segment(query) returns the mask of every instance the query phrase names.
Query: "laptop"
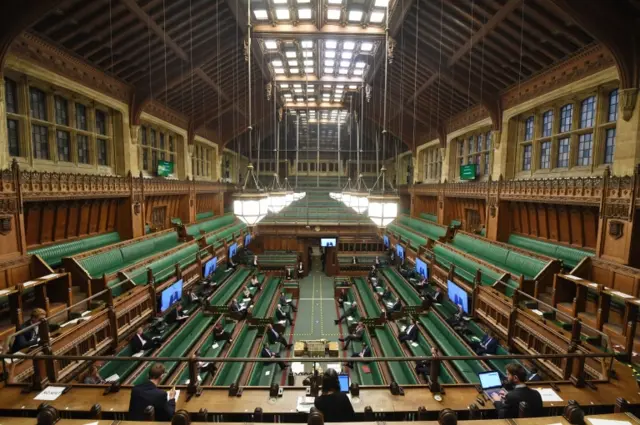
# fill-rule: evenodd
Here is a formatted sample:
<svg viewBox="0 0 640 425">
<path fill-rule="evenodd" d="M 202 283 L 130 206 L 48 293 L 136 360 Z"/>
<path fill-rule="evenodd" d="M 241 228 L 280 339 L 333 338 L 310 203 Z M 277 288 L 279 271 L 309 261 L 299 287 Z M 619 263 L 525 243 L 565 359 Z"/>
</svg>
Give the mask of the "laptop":
<svg viewBox="0 0 640 425">
<path fill-rule="evenodd" d="M 481 387 L 485 395 L 491 400 L 495 400 L 499 399 L 503 390 L 500 375 L 497 371 L 487 371 L 489 372 L 478 373 L 479 378 Z M 496 393 L 498 398 L 494 398 Z"/>
<path fill-rule="evenodd" d="M 350 379 L 349 375 L 345 374 L 339 374 L 338 377 L 340 387 L 340 391 L 343 393 L 349 393 L 350 383 Z"/>
</svg>

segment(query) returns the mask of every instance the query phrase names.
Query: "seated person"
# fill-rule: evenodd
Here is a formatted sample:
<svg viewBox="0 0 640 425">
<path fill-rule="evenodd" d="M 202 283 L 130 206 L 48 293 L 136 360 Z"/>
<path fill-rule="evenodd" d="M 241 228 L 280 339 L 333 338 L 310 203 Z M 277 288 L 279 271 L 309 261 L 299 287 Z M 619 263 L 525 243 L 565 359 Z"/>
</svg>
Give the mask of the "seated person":
<svg viewBox="0 0 640 425">
<path fill-rule="evenodd" d="M 400 299 L 401 298 L 397 298 L 394 304 L 386 310 L 386 314 L 387 320 L 391 320 L 392 314 L 392 313 L 396 312 L 400 312 L 402 308 L 402 303 Z"/>
<path fill-rule="evenodd" d="M 251 300 L 253 296 L 251 292 L 248 287 L 245 287 L 243 291 L 243 298 L 246 300 Z"/>
<path fill-rule="evenodd" d="M 457 305 L 457 312 L 446 320 L 451 326 L 455 328 L 456 327 L 464 324 L 464 320 L 465 314 L 463 309 L 461 305 Z"/>
<path fill-rule="evenodd" d="M 422 278 L 420 281 L 416 282 L 415 286 L 418 288 L 422 288 L 428 285 L 428 282 L 426 278 Z"/>
<path fill-rule="evenodd" d="M 213 332 L 213 336 L 215 341 L 221 341 L 225 340 L 232 344 L 233 340 L 231 336 L 230 332 L 225 331 L 222 325 L 218 323 L 214 327 Z"/>
<path fill-rule="evenodd" d="M 431 360 L 423 360 L 417 362 L 415 367 L 415 371 L 418 376 L 422 376 L 428 383 L 429 377 L 431 365 Z M 440 354 L 438 349 L 433 345 L 430 352 L 432 357 L 438 357 Z"/>
<path fill-rule="evenodd" d="M 542 397 L 539 392 L 526 386 L 525 382 L 527 377 L 526 371 L 520 364 L 512 363 L 506 366 L 508 384 L 513 385 L 513 390 L 507 392 L 493 393 L 494 405 L 498 414 L 498 418 L 502 419 L 517 418 L 519 415 L 519 406 L 520 402 L 526 402 L 530 412 L 541 412 L 543 407 Z"/>
<path fill-rule="evenodd" d="M 358 352 L 352 352 L 352 353 L 351 357 L 358 357 L 360 358 L 371 357 L 371 351 L 370 347 L 365 343 L 367 342 L 362 342 L 362 349 Z M 354 362 L 347 362 L 346 365 L 347 367 L 352 368 L 354 367 Z"/>
<path fill-rule="evenodd" d="M 263 347 L 261 351 L 260 357 L 265 358 L 280 358 L 280 354 L 272 352 L 269 347 L 269 340 L 265 341 Z M 277 363 L 281 370 L 282 370 L 288 367 L 286 363 L 282 361 L 278 361 Z M 265 364 L 267 365 L 272 363 L 270 362 L 269 362 Z"/>
<path fill-rule="evenodd" d="M 83 384 L 90 384 L 94 385 L 107 383 L 100 375 L 98 368 L 99 364 L 92 363 L 89 367 L 86 375 L 83 380 Z"/>
<path fill-rule="evenodd" d="M 287 299 L 286 296 L 285 292 L 281 292 L 280 298 L 279 299 L 279 303 L 283 306 L 288 305 L 291 309 L 293 312 L 297 312 L 297 310 L 293 303 L 293 300 L 291 299 Z"/>
<path fill-rule="evenodd" d="M 352 264 L 354 265 L 358 264 L 358 262 L 356 256 L 352 256 Z"/>
<path fill-rule="evenodd" d="M 344 319 L 348 317 L 353 316 L 358 312 L 357 305 L 358 304 L 354 301 L 348 309 L 344 310 L 342 315 L 336 320 L 334 320 L 334 323 L 337 324 L 341 323 Z"/>
<path fill-rule="evenodd" d="M 438 286 L 435 287 L 435 292 L 432 294 L 428 295 L 429 298 L 431 298 L 432 302 L 437 303 L 441 303 L 443 299 L 443 294 L 440 287 Z"/>
<path fill-rule="evenodd" d="M 348 335 L 344 338 L 339 338 L 339 341 L 344 342 L 344 350 L 348 349 L 348 347 L 351 341 L 355 340 L 356 341 L 362 341 L 362 339 L 364 335 L 365 327 L 362 321 L 359 321 L 356 327 L 352 333 Z"/>
<path fill-rule="evenodd" d="M 293 272 L 291 268 L 292 267 L 286 267 L 285 270 L 285 279 L 288 280 L 292 280 L 293 276 Z"/>
<path fill-rule="evenodd" d="M 476 342 L 472 343 L 472 347 L 478 355 L 495 355 L 498 347 L 498 341 L 489 330 L 483 337 L 480 342 Z"/>
<path fill-rule="evenodd" d="M 37 344 L 40 342 L 39 328 L 38 324 L 47 317 L 44 309 L 36 308 L 31 313 L 30 320 L 22 324 L 18 330 L 19 331 L 26 329 L 33 325 L 37 325 L 32 328 L 23 332 L 15 337 L 13 342 L 11 351 L 15 353 Z"/>
<path fill-rule="evenodd" d="M 241 317 L 241 318 L 245 318 L 247 314 L 247 306 L 242 306 L 238 303 L 236 299 L 233 299 L 230 304 L 229 307 L 229 311 L 233 313 L 239 313 Z"/>
<path fill-rule="evenodd" d="M 344 308 L 344 302 L 347 298 L 347 294 L 345 289 L 341 289 L 337 298 L 338 304 L 340 308 Z"/>
<path fill-rule="evenodd" d="M 255 268 L 259 267 L 258 266 L 258 256 L 256 255 L 254 255 L 253 258 L 252 266 Z"/>
<path fill-rule="evenodd" d="M 538 370 L 535 366 L 530 369 L 530 373 L 527 378 L 527 382 L 539 382 L 543 380 L 541 375 L 540 375 Z"/>
<path fill-rule="evenodd" d="M 143 333 L 143 327 L 138 327 L 135 334 L 132 338 L 130 342 L 133 352 L 136 353 L 156 348 L 159 344 L 161 337 L 157 336 L 150 338 L 146 337 Z"/>
<path fill-rule="evenodd" d="M 347 394 L 341 392 L 338 375 L 334 369 L 329 368 L 324 373 L 322 379 L 322 394 L 315 398 L 314 405 L 322 414 L 325 422 L 351 422 L 355 420 L 353 407 Z"/>
<path fill-rule="evenodd" d="M 377 272 L 375 264 L 374 266 L 373 264 L 368 274 L 368 278 L 370 278 L 370 279 L 377 276 Z"/>
<path fill-rule="evenodd" d="M 163 364 L 159 363 L 154 363 L 149 370 L 149 381 L 134 386 L 131 391 L 131 395 L 128 413 L 128 419 L 134 421 L 141 421 L 145 420 L 145 411 L 148 406 L 153 406 L 155 413 L 155 421 L 170 422 L 175 412 L 175 397 L 176 393 L 175 389 L 171 389 L 168 394 L 164 391 L 157 388 L 165 374 L 165 368 Z"/>
<path fill-rule="evenodd" d="M 381 267 L 381 263 L 379 259 L 379 256 L 376 256 L 374 262 L 374 267 L 377 269 Z"/>
<path fill-rule="evenodd" d="M 374 276 L 369 278 L 368 279 L 374 289 L 378 287 L 379 285 L 379 283 L 377 277 Z"/>
<path fill-rule="evenodd" d="M 170 313 L 171 319 L 172 321 L 176 321 L 185 320 L 189 317 L 183 310 L 182 303 L 177 303 L 175 309 Z"/>
<path fill-rule="evenodd" d="M 304 267 L 302 262 L 299 262 L 297 272 L 298 278 L 302 278 L 304 275 Z"/>
<path fill-rule="evenodd" d="M 286 312 L 282 309 L 282 305 L 281 304 L 277 304 L 276 315 L 277 320 L 281 321 L 282 320 L 289 321 L 289 324 L 292 324 L 293 322 L 290 312 Z"/>
<path fill-rule="evenodd" d="M 287 340 L 275 330 L 271 324 L 267 324 L 266 331 L 269 342 L 273 344 L 278 342 L 282 344 L 287 348 L 291 348 L 294 344 L 289 344 Z"/>
<path fill-rule="evenodd" d="M 236 270 L 234 269 L 238 266 L 237 265 L 233 260 L 233 258 L 229 258 L 227 266 L 228 269 L 231 269 Z"/>
<path fill-rule="evenodd" d="M 398 338 L 400 342 L 411 341 L 416 341 L 418 338 L 418 330 L 415 318 L 411 318 L 409 325 L 405 329 L 405 330 L 400 333 Z"/>
<path fill-rule="evenodd" d="M 250 285 L 259 289 L 260 289 L 260 283 L 258 278 L 257 275 L 253 275 L 250 281 Z"/>
</svg>

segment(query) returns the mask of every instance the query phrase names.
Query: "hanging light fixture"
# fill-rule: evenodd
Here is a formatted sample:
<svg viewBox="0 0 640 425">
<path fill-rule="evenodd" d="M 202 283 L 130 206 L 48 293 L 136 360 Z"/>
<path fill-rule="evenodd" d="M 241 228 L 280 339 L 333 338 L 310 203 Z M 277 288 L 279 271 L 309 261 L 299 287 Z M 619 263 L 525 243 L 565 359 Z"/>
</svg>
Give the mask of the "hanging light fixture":
<svg viewBox="0 0 640 425">
<path fill-rule="evenodd" d="M 287 194 L 280 184 L 278 174 L 274 172 L 272 184 L 269 190 L 269 198 L 268 207 L 269 211 L 275 214 L 279 213 L 281 210 L 287 206 Z"/>
<path fill-rule="evenodd" d="M 384 228 L 396 219 L 398 212 L 399 197 L 389 181 L 391 192 L 385 192 L 386 180 L 385 176 L 386 170 L 383 164 L 368 198 L 368 216 L 378 227 Z M 386 128 L 386 122 L 387 104 L 386 99 L 387 93 L 389 54 L 389 19 L 387 14 L 386 20 L 385 43 L 385 64 L 383 114 L 383 128 L 382 132 L 383 148 L 383 161 L 386 149 L 386 140 L 388 136 Z"/>
<path fill-rule="evenodd" d="M 233 194 L 233 202 L 234 214 L 243 222 L 248 226 L 254 226 L 266 216 L 268 211 L 269 198 L 267 193 L 260 187 L 251 162 L 252 151 L 251 147 L 252 137 L 251 92 L 251 20 L 250 3 L 249 1 L 248 12 L 248 21 L 247 44 L 248 53 L 247 57 L 248 65 L 248 124 L 248 131 L 249 153 L 250 158 L 242 190 Z"/>
<path fill-rule="evenodd" d="M 343 202 L 352 209 L 359 214 L 363 214 L 367 209 L 369 205 L 369 201 L 368 198 L 369 192 L 363 179 L 362 173 L 358 177 L 357 182 L 355 186 L 351 191 L 347 192 L 343 195 Z M 348 197 L 345 201 L 345 194 Z"/>
</svg>

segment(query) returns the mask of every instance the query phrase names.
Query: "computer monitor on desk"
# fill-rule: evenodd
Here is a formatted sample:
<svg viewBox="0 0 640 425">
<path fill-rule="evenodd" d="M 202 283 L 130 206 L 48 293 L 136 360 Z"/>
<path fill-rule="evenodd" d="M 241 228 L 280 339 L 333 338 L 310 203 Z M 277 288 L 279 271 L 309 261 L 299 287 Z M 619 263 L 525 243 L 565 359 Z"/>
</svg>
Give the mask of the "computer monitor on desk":
<svg viewBox="0 0 640 425">
<path fill-rule="evenodd" d="M 343 393 L 347 393 L 349 392 L 350 384 L 350 379 L 349 375 L 345 374 L 338 375 L 340 390 Z"/>
</svg>

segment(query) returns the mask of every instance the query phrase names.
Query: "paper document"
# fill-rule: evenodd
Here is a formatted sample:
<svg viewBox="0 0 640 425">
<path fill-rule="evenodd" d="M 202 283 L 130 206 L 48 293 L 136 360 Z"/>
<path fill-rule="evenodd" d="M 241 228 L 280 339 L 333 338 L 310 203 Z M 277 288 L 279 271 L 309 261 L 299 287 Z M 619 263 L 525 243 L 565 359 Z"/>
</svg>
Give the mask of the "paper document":
<svg viewBox="0 0 640 425">
<path fill-rule="evenodd" d="M 212 349 L 216 349 L 220 346 L 219 345 L 218 343 L 214 343 L 212 346 Z"/>
<path fill-rule="evenodd" d="M 265 370 L 265 376 L 269 376 L 271 373 L 271 372 L 267 370 L 266 372 Z"/>
<path fill-rule="evenodd" d="M 304 367 L 303 363 L 299 362 L 293 362 L 291 365 L 291 369 L 294 374 L 299 374 L 304 372 Z"/>
<path fill-rule="evenodd" d="M 406 326 L 402 325 L 400 328 L 401 332 L 404 332 L 406 328 Z"/>
<path fill-rule="evenodd" d="M 537 309 L 532 309 L 531 311 L 536 314 L 540 316 L 543 316 L 544 314 L 543 312 Z"/>
<path fill-rule="evenodd" d="M 243 298 L 243 302 L 246 303 L 250 301 L 252 299 L 250 298 Z"/>
<path fill-rule="evenodd" d="M 351 303 L 350 301 L 344 301 L 343 304 L 348 305 L 352 304 Z"/>
<path fill-rule="evenodd" d="M 286 299 L 286 303 L 291 303 L 292 301 L 292 299 Z"/>
<path fill-rule="evenodd" d="M 413 347 L 417 347 L 420 345 L 416 342 L 412 342 L 411 345 Z"/>
<path fill-rule="evenodd" d="M 286 318 L 285 320 L 281 320 L 277 322 L 278 324 L 285 325 L 286 323 Z"/>
<path fill-rule="evenodd" d="M 339 373 L 340 373 L 342 369 L 340 363 L 329 363 L 331 364 L 327 364 L 326 368 L 328 369 L 332 369 Z"/>
<path fill-rule="evenodd" d="M 132 355 L 134 357 L 140 357 L 144 355 L 144 351 L 139 351 L 141 352 L 138 352 Z"/>
<path fill-rule="evenodd" d="M 178 400 L 180 395 L 180 391 L 182 390 L 177 389 L 179 390 L 175 390 L 175 398 L 174 398 L 177 403 Z M 167 392 L 167 401 L 171 400 L 170 399 L 169 396 L 169 392 Z"/>
<path fill-rule="evenodd" d="M 118 374 L 113 374 L 105 379 L 105 381 L 109 383 L 118 381 L 120 377 L 119 376 Z"/>
<path fill-rule="evenodd" d="M 34 400 L 47 401 L 53 401 L 57 399 L 64 391 L 66 387 L 50 386 L 46 388 L 35 397 Z"/>
<path fill-rule="evenodd" d="M 352 321 L 353 320 L 355 319 L 351 316 L 348 316 L 347 319 Z"/>
<path fill-rule="evenodd" d="M 309 413 L 312 406 L 313 407 L 314 406 L 314 402 L 308 403 L 305 400 L 311 397 L 307 397 L 299 396 L 297 402 L 296 411 L 302 413 Z"/>
<path fill-rule="evenodd" d="M 593 425 L 631 425 L 630 421 L 617 420 L 603 419 L 591 418 L 586 419 Z"/>
<path fill-rule="evenodd" d="M 549 388 L 535 388 L 535 390 L 539 392 L 542 398 L 543 403 L 544 402 L 562 402 L 563 400 L 553 389 Z"/>
</svg>

